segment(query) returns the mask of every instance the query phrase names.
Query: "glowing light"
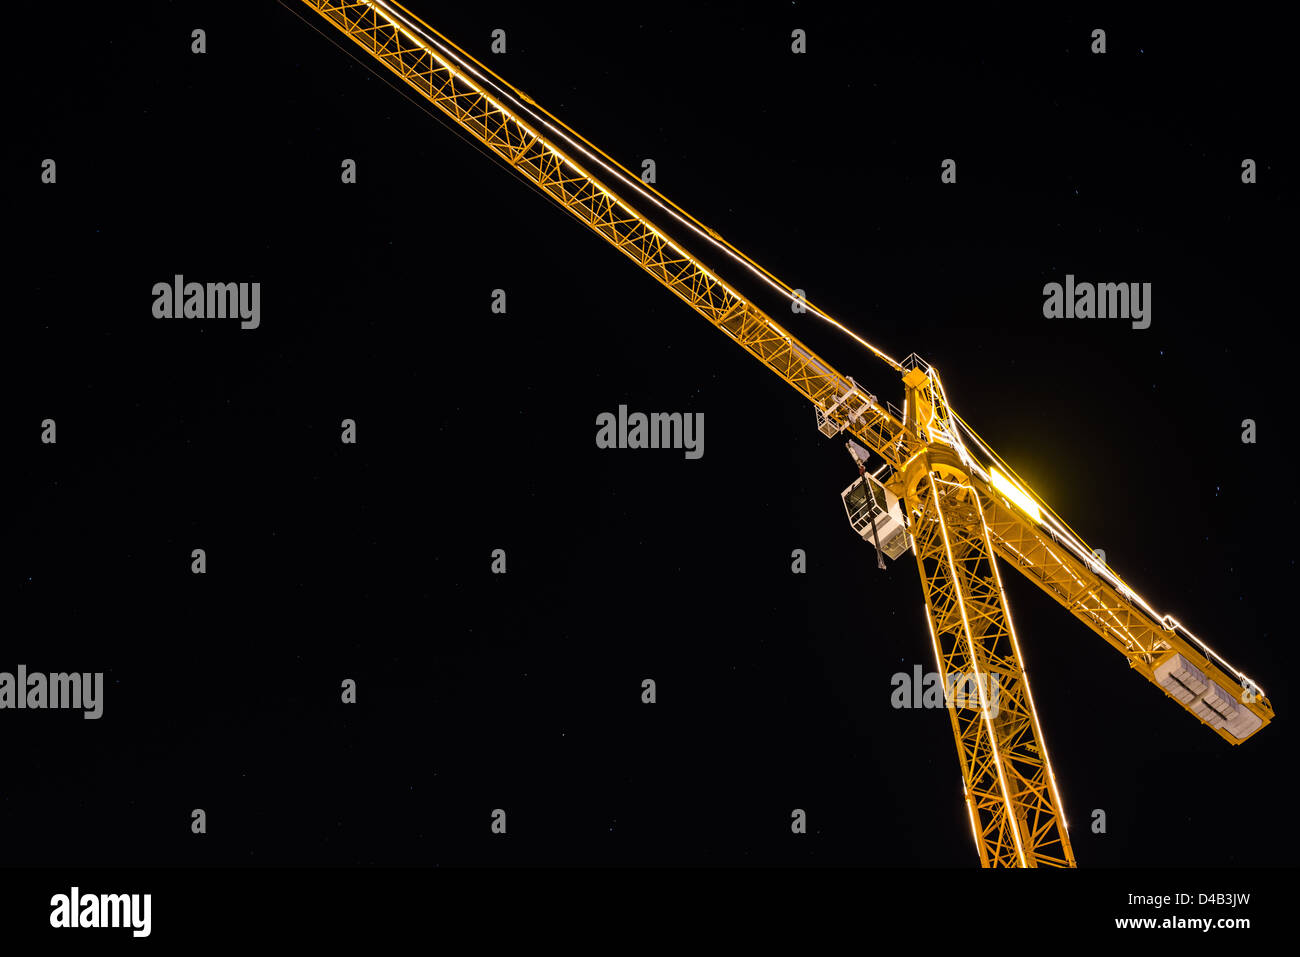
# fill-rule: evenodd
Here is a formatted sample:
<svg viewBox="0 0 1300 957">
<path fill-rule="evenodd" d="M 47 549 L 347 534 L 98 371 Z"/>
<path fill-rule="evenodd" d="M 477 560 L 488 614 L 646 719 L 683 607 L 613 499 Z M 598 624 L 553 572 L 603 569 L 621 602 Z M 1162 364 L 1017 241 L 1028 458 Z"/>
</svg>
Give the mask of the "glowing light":
<svg viewBox="0 0 1300 957">
<path fill-rule="evenodd" d="M 486 103 L 480 121 L 494 110 L 501 112 L 503 122 L 515 125 L 538 142 L 562 167 L 568 166 L 587 179 L 594 190 L 637 221 L 668 249 L 696 268 L 732 300 L 747 302 L 739 293 L 707 269 L 540 133 L 543 127 L 624 184 L 640 198 L 654 205 L 784 296 L 794 300 L 792 289 L 656 190 L 649 188 L 636 176 L 458 46 L 415 17 L 400 4 L 386 0 L 362 0 L 377 24 L 387 25 L 419 47 L 462 88 L 467 88 Z M 1042 505 L 1005 475 L 992 468 L 989 482 L 1058 540 L 1084 562 L 1093 562 L 1091 551 L 1046 504 Z M 965 447 L 963 432 L 990 461 L 998 461 L 1011 475 L 1015 474 L 949 406 L 937 373 L 929 369 L 945 415 L 953 420 L 952 428 L 933 429 L 936 409 L 932 408 L 929 426 L 933 438 L 949 441 L 978 476 L 983 472 Z M 1168 628 L 1170 623 L 1107 567 L 1097 567 L 1092 573 L 1127 597 L 1159 625 Z M 1261 696 L 1264 691 L 1175 619 L 1171 630 L 1185 637 L 1244 684 L 1250 682 Z M 902 365 L 806 300 L 802 303 L 808 311 L 835 327 L 899 371 Z M 505 100 L 519 104 L 519 110 L 506 109 Z M 894 447 L 903 450 L 903 437 L 901 430 Z M 789 342 L 789 334 L 773 326 Z M 487 91 L 490 86 L 497 92 L 496 98 Z M 537 127 L 520 118 L 527 115 Z M 1010 547 L 999 535 L 999 545 Z M 452 99 L 465 95 L 456 91 Z"/>
<path fill-rule="evenodd" d="M 978 851 L 983 861 L 983 850 L 976 822 L 976 817 L 972 798 L 968 789 L 963 780 L 963 788 L 969 814 L 973 837 Z"/>
<path fill-rule="evenodd" d="M 993 467 L 990 471 L 993 486 L 1013 502 L 1037 524 L 1041 524 L 1041 517 L 1039 509 L 1036 503 L 1031 497 L 997 469 Z"/>
</svg>

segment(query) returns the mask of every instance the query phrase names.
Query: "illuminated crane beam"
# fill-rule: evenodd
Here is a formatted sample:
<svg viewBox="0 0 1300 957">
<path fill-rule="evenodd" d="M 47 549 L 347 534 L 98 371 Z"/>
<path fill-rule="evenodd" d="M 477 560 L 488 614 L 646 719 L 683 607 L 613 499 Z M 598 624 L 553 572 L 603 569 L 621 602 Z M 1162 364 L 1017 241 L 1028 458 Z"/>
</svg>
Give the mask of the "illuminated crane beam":
<svg viewBox="0 0 1300 957">
<path fill-rule="evenodd" d="M 964 702 L 950 698 L 948 705 L 981 862 L 986 867 L 1075 866 L 1061 806 L 1007 606 L 979 496 L 955 461 L 924 453 L 914 466 L 916 485 L 911 499 L 920 510 L 913 521 L 915 553 L 927 603 L 927 616 L 940 675 L 947 693 L 960 692 Z"/>
<path fill-rule="evenodd" d="M 842 399 L 834 417 L 869 447 L 896 465 L 917 449 L 898 418 L 838 372 L 764 312 L 709 270 L 537 129 L 408 28 L 415 19 L 392 4 L 325 0 L 304 2 L 558 204 L 633 261 L 813 403 L 828 406 Z"/>
<path fill-rule="evenodd" d="M 1107 567 L 1092 559 L 1090 550 L 949 410 L 936 372 L 919 360 L 899 364 L 852 334 L 904 376 L 905 411 L 899 414 L 841 374 L 662 231 L 635 207 L 606 186 L 535 122 L 519 115 L 530 110 L 491 93 L 470 74 L 470 63 L 481 76 L 491 72 L 449 44 L 398 4 L 385 0 L 303 0 L 308 6 L 526 179 L 716 326 L 813 404 L 824 434 L 850 433 L 891 467 L 886 480 L 905 502 L 939 665 L 943 673 L 996 675 L 1001 698 L 972 709 L 949 704 L 978 849 L 984 866 L 1073 866 L 1074 860 L 994 555 L 1006 561 L 1124 655 L 1132 667 L 1232 744 L 1240 743 L 1269 723 L 1274 713 L 1263 692 L 1168 615 L 1160 615 Z M 752 267 L 757 266 L 708 229 L 709 242 Z M 632 183 L 642 197 L 665 207 Z M 845 328 L 814 308 L 817 316 Z M 970 452 L 964 434 L 977 446 Z"/>
</svg>

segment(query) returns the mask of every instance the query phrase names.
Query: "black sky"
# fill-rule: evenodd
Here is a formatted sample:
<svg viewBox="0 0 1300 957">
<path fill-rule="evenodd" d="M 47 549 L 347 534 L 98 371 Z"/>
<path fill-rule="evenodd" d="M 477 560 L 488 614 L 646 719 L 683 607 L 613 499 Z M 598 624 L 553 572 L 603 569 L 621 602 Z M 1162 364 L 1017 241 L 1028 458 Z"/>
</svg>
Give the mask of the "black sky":
<svg viewBox="0 0 1300 957">
<path fill-rule="evenodd" d="M 730 863 L 972 867 L 975 861 L 947 714 L 892 709 L 890 675 L 933 664 L 911 557 L 882 571 L 847 526 L 838 495 L 855 470 L 796 394 L 598 238 L 329 41 L 303 5 L 144 4 L 85 22 L 56 63 L 32 59 L 11 145 L 10 438 L 14 472 L 10 619 L 0 670 L 105 671 L 105 717 L 5 711 L 8 774 L 0 814 L 7 863 Z M 661 190 L 855 330 L 898 358 L 916 351 L 939 368 L 956 409 L 1132 584 L 1261 682 L 1279 718 L 1235 750 L 1127 669 L 1113 650 L 1017 575 L 1004 578 L 1081 865 L 1272 864 L 1296 851 L 1291 816 L 1295 488 L 1288 475 L 1293 178 L 1286 47 L 1266 26 L 1106 12 L 882 16 L 865 5 L 661 4 L 643 14 L 542 16 L 534 5 L 413 3 L 411 9 L 631 168 L 653 156 Z M 151 286 L 178 273 L 199 281 L 261 281 L 262 328 L 153 319 Z M 1069 273 L 1086 280 L 1153 283 L 1153 325 L 1042 318 L 1042 286 Z M 705 413 L 705 456 L 595 448 L 595 416 L 618 408 Z M 870 354 L 730 272 L 725 274 L 846 374 L 898 404 L 902 386 Z M 487 829 L 495 807 L 509 811 L 508 841 Z M 508 290 L 508 316 L 489 314 L 491 289 Z M 789 834 L 794 807 L 808 810 L 810 834 Z M 358 161 L 358 185 L 338 183 L 342 158 Z M 359 444 L 339 444 L 342 418 L 358 421 Z M 43 418 L 58 420 L 57 446 L 38 443 Z M 190 834 L 190 809 L 207 810 L 209 834 Z M 58 185 L 39 184 L 43 158 L 58 160 Z M 358 705 L 338 702 L 343 678 L 358 680 Z M 793 28 L 808 30 L 809 54 L 789 53 Z M 790 574 L 791 549 L 807 550 L 809 574 Z M 1093 27 L 1107 29 L 1108 53 L 1088 53 Z M 939 184 L 943 158 L 958 160 L 958 184 Z M 489 574 L 492 549 L 507 549 L 508 574 Z M 209 573 L 189 574 L 194 547 L 207 549 Z M 1088 832 L 1091 809 L 1107 811 L 1108 834 Z M 1258 161 L 1259 183 L 1240 183 L 1242 158 Z M 207 55 L 188 52 L 194 27 L 207 30 Z M 657 680 L 658 704 L 639 703 L 645 677 Z M 496 27 L 507 30 L 508 54 L 487 50 Z M 1258 444 L 1240 442 L 1242 419 L 1257 420 Z"/>
</svg>

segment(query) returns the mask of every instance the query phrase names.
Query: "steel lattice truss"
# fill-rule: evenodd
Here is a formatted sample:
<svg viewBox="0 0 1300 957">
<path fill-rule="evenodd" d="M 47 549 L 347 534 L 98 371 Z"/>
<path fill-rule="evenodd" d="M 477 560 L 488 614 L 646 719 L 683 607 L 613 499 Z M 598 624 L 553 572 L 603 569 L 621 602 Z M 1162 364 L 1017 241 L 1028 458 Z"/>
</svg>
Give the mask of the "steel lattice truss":
<svg viewBox="0 0 1300 957">
<path fill-rule="evenodd" d="M 515 116 L 476 83 L 373 4 L 335 0 L 305 0 L 322 16 L 562 207 L 609 242 L 816 405 L 828 405 L 842 396 L 850 397 L 835 414 L 872 449 L 890 449 L 887 459 L 896 466 L 918 448 L 896 417 L 877 404 L 761 310 L 675 244 L 656 227 L 525 121 Z"/>
<path fill-rule="evenodd" d="M 431 40 L 437 34 L 394 2 L 303 1 L 318 14 L 547 196 L 647 272 L 811 402 L 825 434 L 849 433 L 890 466 L 889 485 L 904 500 L 942 674 L 996 675 L 999 689 L 996 716 L 988 705 L 949 706 L 981 861 L 986 866 L 1075 865 L 994 557 L 1024 575 L 1124 655 L 1132 667 L 1231 744 L 1237 744 L 1268 724 L 1274 713 L 1266 697 L 1194 640 L 1176 621 L 1157 615 L 1106 568 L 1079 555 L 1081 541 L 1068 548 L 1063 529 L 1039 522 L 992 485 L 986 469 L 955 453 L 953 423 L 932 369 L 917 361 L 901 366 L 908 410 L 901 414 L 841 374 L 685 250 L 645 216 L 469 75 L 467 64 L 482 67 L 461 51 L 458 59 Z M 1254 726 L 1238 738 L 1221 720 L 1172 693 L 1156 672 L 1178 663 L 1176 655 L 1238 702 Z"/>
<path fill-rule="evenodd" d="M 934 469 L 922 479 L 917 491 L 921 509 L 912 522 L 916 557 L 924 590 L 940 677 L 944 680 L 973 825 L 983 866 L 1074 866 L 1074 859 L 1010 619 L 978 493 L 968 480 Z M 977 696 L 966 692 L 964 705 L 952 692 L 969 686 L 972 681 Z"/>
</svg>

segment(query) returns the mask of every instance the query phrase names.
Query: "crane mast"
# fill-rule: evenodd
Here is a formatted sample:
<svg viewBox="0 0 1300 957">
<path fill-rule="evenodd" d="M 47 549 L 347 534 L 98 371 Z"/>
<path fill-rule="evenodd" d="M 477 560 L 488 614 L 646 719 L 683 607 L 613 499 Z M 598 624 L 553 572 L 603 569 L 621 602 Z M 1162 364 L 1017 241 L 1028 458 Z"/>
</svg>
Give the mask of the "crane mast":
<svg viewBox="0 0 1300 957">
<path fill-rule="evenodd" d="M 973 695 L 946 695 L 975 842 L 983 867 L 1075 866 L 1075 859 L 996 560 L 1017 570 L 1125 656 L 1131 666 L 1231 744 L 1241 743 L 1270 722 L 1274 711 L 1261 690 L 1170 616 L 1158 614 L 1089 549 L 949 408 L 937 371 L 914 355 L 900 364 L 876 351 L 901 376 L 905 402 L 902 413 L 842 374 L 691 254 L 578 160 L 583 148 L 562 146 L 530 98 L 507 84 L 398 4 L 382 0 L 303 0 L 319 15 L 566 211 L 633 261 L 808 400 L 823 435 L 847 435 L 856 462 L 873 453 L 884 462 L 877 474 L 863 476 L 843 494 L 853 528 L 892 558 L 911 545 L 923 586 L 929 630 L 940 676 L 967 679 Z M 888 545 L 881 535 L 892 511 L 903 534 Z"/>
</svg>

